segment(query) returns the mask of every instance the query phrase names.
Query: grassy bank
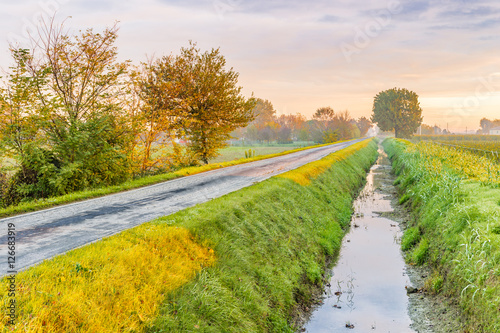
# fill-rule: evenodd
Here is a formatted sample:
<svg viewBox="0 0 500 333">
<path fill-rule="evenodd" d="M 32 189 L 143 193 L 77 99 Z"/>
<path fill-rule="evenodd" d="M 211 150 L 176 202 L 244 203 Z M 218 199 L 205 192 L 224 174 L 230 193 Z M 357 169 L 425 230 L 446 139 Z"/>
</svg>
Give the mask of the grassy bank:
<svg viewBox="0 0 500 333">
<path fill-rule="evenodd" d="M 59 326 L 66 322 L 78 328 L 67 332 L 107 332 L 106 326 L 93 326 L 94 305 L 99 303 L 102 309 L 112 308 L 117 311 L 98 315 L 119 325 L 125 316 L 128 326 L 117 326 L 122 331 L 175 332 L 293 332 L 294 315 L 311 302 L 311 290 L 321 283 L 326 261 L 338 252 L 342 238 L 349 225 L 352 200 L 364 183 L 366 171 L 375 160 L 377 145 L 372 141 L 365 141 L 330 155 L 321 161 L 313 163 L 317 168 L 306 167 L 290 172 L 289 177 L 276 177 L 228 195 L 140 226 L 97 243 L 71 251 L 17 275 L 16 283 L 22 286 L 17 295 L 19 317 L 17 331 L 22 332 L 24 326 L 37 321 L 39 331 L 46 331 L 47 320 L 40 320 L 40 311 L 51 314 Z M 165 238 L 181 241 L 179 256 L 196 264 L 180 270 L 188 277 L 197 274 L 189 282 L 173 289 L 164 278 L 178 274 L 168 265 L 159 268 L 157 259 L 151 261 L 147 258 L 170 258 L 176 247 L 172 241 L 167 241 L 165 246 L 156 245 Z M 117 294 L 127 295 L 119 306 L 103 306 L 110 303 Z M 309 185 L 301 185 L 296 175 L 306 171 Z M 61 305 L 59 291 L 67 284 L 71 285 L 62 293 L 69 301 Z M 141 297 L 143 290 L 148 290 L 149 295 L 158 294 L 161 298 Z M 176 230 L 183 231 L 177 236 L 170 236 Z M 7 298 L 3 287 L 2 302 Z M 325 160 L 330 162 L 325 168 Z M 37 304 L 30 307 L 25 304 Z"/>
<path fill-rule="evenodd" d="M 428 143 L 420 143 L 416 145 L 406 141 L 390 139 L 384 141 L 383 145 L 392 161 L 394 169 L 398 176 L 396 181 L 400 190 L 400 202 L 409 206 L 413 213 L 413 221 L 402 240 L 402 248 L 408 252 L 407 259 L 416 264 L 428 263 L 435 271 L 426 283 L 428 290 L 434 292 L 441 292 L 457 300 L 463 311 L 470 332 L 500 332 L 500 179 L 491 161 L 475 155 Z"/>
<path fill-rule="evenodd" d="M 148 176 L 128 181 L 122 184 L 108 187 L 93 189 L 71 193 L 61 196 L 44 199 L 35 200 L 27 202 L 23 202 L 18 205 L 0 208 L 0 218 L 2 218 L 28 212 L 36 211 L 60 205 L 98 197 L 155 184 L 166 181 L 186 176 L 226 167 L 266 159 L 280 156 L 308 149 L 325 146 L 337 143 L 344 142 L 339 140 L 338 142 L 308 147 L 294 149 L 272 154 L 255 156 L 251 158 L 244 158 L 218 163 L 210 163 L 206 165 L 190 167 L 184 168 L 176 171 L 152 176 Z"/>
</svg>

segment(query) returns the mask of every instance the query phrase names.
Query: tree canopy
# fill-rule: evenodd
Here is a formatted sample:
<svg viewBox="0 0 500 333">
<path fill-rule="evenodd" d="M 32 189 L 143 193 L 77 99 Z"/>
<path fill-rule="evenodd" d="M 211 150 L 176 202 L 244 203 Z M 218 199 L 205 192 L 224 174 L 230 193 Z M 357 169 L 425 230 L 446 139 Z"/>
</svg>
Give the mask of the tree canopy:
<svg viewBox="0 0 500 333">
<path fill-rule="evenodd" d="M 206 163 L 212 158 L 218 155 L 218 150 L 226 146 L 231 132 L 240 127 L 244 127 L 255 117 L 252 111 L 255 103 L 254 98 L 246 99 L 241 94 L 241 88 L 237 84 L 239 74 L 232 69 L 226 69 L 226 61 L 219 49 L 213 49 L 202 53 L 192 42 L 189 47 L 182 48 L 180 55 L 163 57 L 150 67 L 154 77 L 145 91 L 146 98 L 150 99 L 161 117 L 169 118 L 170 130 L 182 131 L 182 137 L 189 141 L 188 147 L 198 159 Z"/>
<path fill-rule="evenodd" d="M 423 118 L 421 117 L 422 110 L 419 103 L 417 94 L 404 88 L 393 88 L 379 93 L 375 96 L 373 106 L 373 113 L 371 119 L 372 122 L 377 124 L 380 129 L 384 131 L 395 131 L 395 136 L 405 138 L 409 137 L 414 133 L 421 123 Z"/>
</svg>

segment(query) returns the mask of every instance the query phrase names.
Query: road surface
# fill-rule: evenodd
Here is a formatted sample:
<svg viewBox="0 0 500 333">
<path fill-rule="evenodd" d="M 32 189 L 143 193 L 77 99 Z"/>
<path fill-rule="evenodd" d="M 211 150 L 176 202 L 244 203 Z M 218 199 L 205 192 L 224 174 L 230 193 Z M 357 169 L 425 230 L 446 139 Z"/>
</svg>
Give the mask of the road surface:
<svg viewBox="0 0 500 333">
<path fill-rule="evenodd" d="M 4 255 L 0 262 L 0 276 L 9 275 L 7 237 L 9 224 L 14 224 L 16 233 L 15 258 L 15 270 L 19 271 L 72 249 L 76 248 L 152 220 L 158 217 L 167 215 L 240 189 L 311 162 L 318 160 L 331 153 L 363 140 L 360 139 L 306 150 L 282 156 L 210 171 L 124 192 L 56 207 L 36 212 L 0 219 L 0 252 Z"/>
</svg>

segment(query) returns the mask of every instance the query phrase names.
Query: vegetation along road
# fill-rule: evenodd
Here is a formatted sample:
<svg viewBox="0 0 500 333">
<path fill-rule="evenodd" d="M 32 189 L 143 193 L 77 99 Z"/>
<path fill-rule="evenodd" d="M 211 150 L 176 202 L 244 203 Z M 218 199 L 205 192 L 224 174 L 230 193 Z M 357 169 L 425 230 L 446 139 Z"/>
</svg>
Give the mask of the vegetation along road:
<svg viewBox="0 0 500 333">
<path fill-rule="evenodd" d="M 164 216 L 240 189 L 278 174 L 294 169 L 300 166 L 320 159 L 331 153 L 363 140 L 363 138 L 306 150 L 278 157 L 211 171 L 138 189 L 22 215 L 1 219 L 0 224 L 14 223 L 17 231 L 17 269 L 21 270 L 69 250 L 100 239 L 151 220 L 160 216 Z M 0 251 L 6 251 L 6 235 L 0 238 Z M 8 270 L 7 263 L 2 263 L 0 271 L 3 277 Z"/>
</svg>

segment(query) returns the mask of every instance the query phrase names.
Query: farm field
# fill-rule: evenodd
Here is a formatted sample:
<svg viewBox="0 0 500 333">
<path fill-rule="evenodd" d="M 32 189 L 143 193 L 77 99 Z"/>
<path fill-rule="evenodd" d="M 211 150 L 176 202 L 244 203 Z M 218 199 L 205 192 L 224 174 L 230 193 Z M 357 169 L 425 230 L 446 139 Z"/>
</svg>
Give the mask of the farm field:
<svg viewBox="0 0 500 333">
<path fill-rule="evenodd" d="M 252 151 L 252 157 L 257 156 L 280 153 L 291 150 L 312 145 L 310 144 L 305 144 L 296 143 L 292 144 L 261 145 L 239 146 L 231 146 L 221 149 L 220 152 L 221 155 L 215 158 L 210 160 L 210 163 L 218 163 L 230 161 L 247 157 L 244 152 Z"/>
<path fill-rule="evenodd" d="M 416 265 L 426 264 L 432 268 L 434 274 L 425 282 L 429 291 L 451 297 L 459 303 L 470 332 L 500 332 L 500 317 L 498 313 L 498 305 L 500 301 L 500 165 L 491 159 L 466 149 L 458 149 L 433 142 L 423 141 L 414 144 L 406 140 L 388 139 L 383 144 L 393 163 L 394 170 L 398 176 L 396 183 L 399 187 L 400 197 L 399 201 L 410 209 L 413 215 L 409 227 L 402 238 L 402 247 L 407 253 L 407 260 Z"/>
<path fill-rule="evenodd" d="M 433 142 L 458 150 L 464 151 L 488 158 L 500 163 L 500 136 L 490 135 L 470 135 L 466 136 L 446 135 L 441 135 L 437 136 L 415 136 L 412 141 L 417 142 Z"/>
</svg>

